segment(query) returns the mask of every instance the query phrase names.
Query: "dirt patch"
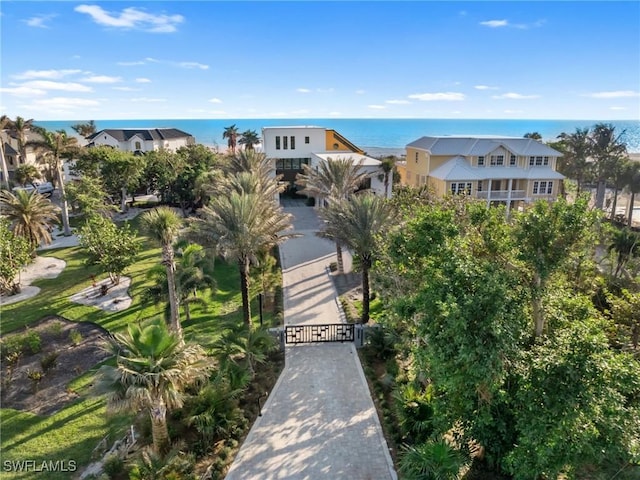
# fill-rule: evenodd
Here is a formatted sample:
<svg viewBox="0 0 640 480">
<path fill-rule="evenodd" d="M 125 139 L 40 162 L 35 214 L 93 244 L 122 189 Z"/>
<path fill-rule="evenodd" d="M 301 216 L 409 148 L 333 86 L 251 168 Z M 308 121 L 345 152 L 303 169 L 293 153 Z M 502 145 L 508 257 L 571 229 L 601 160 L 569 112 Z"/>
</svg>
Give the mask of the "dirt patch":
<svg viewBox="0 0 640 480">
<path fill-rule="evenodd" d="M 87 371 L 111 355 L 102 348 L 109 333 L 97 325 L 85 322 L 72 322 L 58 316 L 49 316 L 34 327 L 2 337 L 3 348 L 2 369 L 2 405 L 6 408 L 11 408 L 40 415 L 50 415 L 60 410 L 79 395 L 68 387 L 69 382 Z M 20 342 L 23 346 L 13 369 L 6 355 L 7 349 L 12 350 L 17 338 L 26 338 L 28 335 L 34 343 L 38 343 L 34 338 L 39 337 L 40 352 L 34 353 L 28 341 Z M 54 357 L 56 358 L 48 370 L 44 365 Z M 31 379 L 38 376 L 38 371 L 41 375 L 39 382 Z"/>
</svg>

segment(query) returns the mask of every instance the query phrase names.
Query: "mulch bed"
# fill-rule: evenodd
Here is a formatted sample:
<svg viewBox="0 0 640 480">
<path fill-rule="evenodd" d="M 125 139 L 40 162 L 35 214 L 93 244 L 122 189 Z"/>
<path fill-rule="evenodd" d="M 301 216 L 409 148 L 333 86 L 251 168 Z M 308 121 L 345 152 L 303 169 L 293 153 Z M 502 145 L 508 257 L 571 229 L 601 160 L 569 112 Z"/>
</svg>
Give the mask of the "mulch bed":
<svg viewBox="0 0 640 480">
<path fill-rule="evenodd" d="M 2 408 L 10 408 L 40 415 L 50 415 L 62 409 L 79 395 L 68 387 L 68 383 L 111 356 L 103 347 L 109 332 L 94 324 L 86 322 L 72 322 L 57 316 L 49 316 L 27 330 L 21 330 L 2 337 L 3 344 L 13 336 L 23 335 L 29 331 L 37 332 L 41 340 L 41 351 L 35 354 L 31 353 L 28 347 L 24 349 L 14 369 L 10 382 L 8 382 L 8 362 L 3 357 L 1 370 L 3 383 L 2 394 Z M 53 352 L 59 353 L 54 366 L 46 372 L 36 386 L 27 375 L 28 371 L 43 371 L 41 360 Z M 80 336 L 70 334 L 73 331 L 78 332 Z M 71 339 L 75 336 L 76 343 Z"/>
</svg>

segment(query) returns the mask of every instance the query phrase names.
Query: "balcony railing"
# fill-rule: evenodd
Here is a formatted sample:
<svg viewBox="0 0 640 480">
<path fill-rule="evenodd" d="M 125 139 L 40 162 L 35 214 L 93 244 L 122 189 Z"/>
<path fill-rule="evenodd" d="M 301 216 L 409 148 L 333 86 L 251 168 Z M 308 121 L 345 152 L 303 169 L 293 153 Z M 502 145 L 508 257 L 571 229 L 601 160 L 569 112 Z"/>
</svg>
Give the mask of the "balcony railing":
<svg viewBox="0 0 640 480">
<path fill-rule="evenodd" d="M 476 198 L 480 199 L 503 200 L 508 200 L 510 194 L 511 200 L 520 200 L 524 199 L 526 194 L 525 190 L 494 190 L 492 191 L 483 191 L 477 192 Z"/>
</svg>

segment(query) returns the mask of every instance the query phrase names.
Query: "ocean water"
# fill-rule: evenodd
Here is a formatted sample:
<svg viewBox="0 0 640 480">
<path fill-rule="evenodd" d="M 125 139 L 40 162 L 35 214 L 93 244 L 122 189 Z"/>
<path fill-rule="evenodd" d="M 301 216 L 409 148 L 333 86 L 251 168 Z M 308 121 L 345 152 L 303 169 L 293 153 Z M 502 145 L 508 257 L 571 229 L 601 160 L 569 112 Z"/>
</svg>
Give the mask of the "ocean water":
<svg viewBox="0 0 640 480">
<path fill-rule="evenodd" d="M 598 123 L 609 123 L 615 126 L 617 132 L 623 133 L 621 139 L 626 142 L 629 152 L 640 152 L 640 121 L 566 120 L 518 120 L 454 119 L 350 119 L 319 118 L 313 119 L 184 119 L 95 120 L 98 130 L 112 128 L 177 128 L 194 136 L 197 143 L 213 146 L 226 147 L 226 141 L 222 137 L 225 127 L 235 124 L 239 131 L 256 130 L 260 136 L 262 127 L 277 126 L 311 125 L 334 129 L 358 146 L 371 154 L 402 151 L 407 144 L 423 136 L 460 135 L 485 135 L 522 137 L 525 133 L 536 132 L 541 134 L 544 141 L 554 141 L 560 133 L 574 133 L 577 128 L 589 128 Z M 34 123 L 49 130 L 65 129 L 69 134 L 75 134 L 71 126 L 88 120 L 76 121 L 38 121 Z"/>
</svg>

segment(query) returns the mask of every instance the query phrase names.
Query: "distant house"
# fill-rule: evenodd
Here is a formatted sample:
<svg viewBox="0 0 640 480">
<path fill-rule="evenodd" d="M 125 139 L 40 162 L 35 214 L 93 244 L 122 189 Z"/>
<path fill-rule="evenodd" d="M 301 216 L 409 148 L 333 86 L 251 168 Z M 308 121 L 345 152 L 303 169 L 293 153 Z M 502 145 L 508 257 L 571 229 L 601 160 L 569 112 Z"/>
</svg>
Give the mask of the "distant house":
<svg viewBox="0 0 640 480">
<path fill-rule="evenodd" d="M 40 160 L 34 148 L 30 146 L 25 146 L 25 154 L 24 158 L 20 155 L 18 138 L 9 130 L 4 130 L 0 132 L 0 141 L 2 142 L 3 152 L 7 166 L 10 181 L 15 181 L 15 170 L 20 166 L 26 164 L 35 165 L 42 174 L 44 174 L 45 166 Z M 38 141 L 42 140 L 42 136 L 33 131 L 29 130 L 25 132 L 25 143 L 31 141 Z M 0 180 L 5 181 L 2 177 L 2 173 L 0 170 Z"/>
<path fill-rule="evenodd" d="M 107 145 L 121 150 L 140 154 L 151 151 L 156 151 L 162 149 L 173 151 L 175 152 L 178 148 L 195 144 L 195 138 L 190 134 L 174 128 L 157 128 L 153 129 L 107 129 L 99 131 L 87 138 L 88 147 Z"/>
<path fill-rule="evenodd" d="M 465 194 L 475 198 L 486 200 L 487 204 L 502 203 L 507 205 L 508 210 L 539 199 L 556 200 L 560 189 L 560 183 L 564 176 L 556 171 L 557 160 L 561 153 L 534 139 L 511 137 L 462 137 L 450 136 L 434 137 L 424 136 L 406 145 L 406 161 L 398 168 L 402 184 L 416 186 L 428 185 L 439 195 L 452 194 Z"/>
<path fill-rule="evenodd" d="M 368 175 L 367 187 L 376 195 L 385 195 L 385 187 L 383 181 L 378 177 L 383 173 L 380 167 L 381 162 L 374 158 L 367 156 L 364 151 L 334 130 L 316 126 L 283 126 L 281 127 L 263 127 L 262 132 L 263 150 L 265 154 L 275 162 L 276 174 L 283 175 L 283 181 L 293 184 L 298 173 L 302 173 L 304 164 L 316 167 L 320 162 L 341 159 L 351 159 L 355 163 L 362 161 L 362 168 Z M 392 193 L 390 185 L 389 195 Z"/>
</svg>

